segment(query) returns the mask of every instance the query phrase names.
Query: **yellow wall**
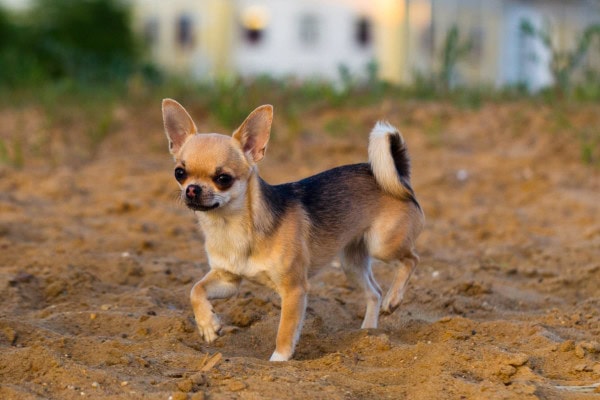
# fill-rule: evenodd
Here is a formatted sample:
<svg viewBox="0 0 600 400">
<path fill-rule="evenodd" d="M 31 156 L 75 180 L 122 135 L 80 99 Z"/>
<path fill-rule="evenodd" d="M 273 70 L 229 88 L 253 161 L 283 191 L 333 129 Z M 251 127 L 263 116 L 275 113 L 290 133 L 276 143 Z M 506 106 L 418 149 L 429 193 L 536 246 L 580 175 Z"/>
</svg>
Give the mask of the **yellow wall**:
<svg viewBox="0 0 600 400">
<path fill-rule="evenodd" d="M 232 71 L 231 57 L 233 36 L 236 28 L 235 20 L 236 14 L 231 0 L 207 0 L 207 17 L 201 33 L 203 39 L 202 43 L 212 64 L 210 69 L 212 77 L 222 77 L 230 75 Z"/>
<path fill-rule="evenodd" d="M 407 60 L 407 54 L 408 50 L 406 38 L 407 34 L 406 23 L 406 4 L 405 0 L 377 0 L 376 4 L 375 25 L 375 36 L 376 56 L 379 67 L 380 79 L 394 83 L 399 83 L 406 80 Z"/>
<path fill-rule="evenodd" d="M 155 18 L 159 24 L 159 38 L 151 50 L 151 56 L 158 64 L 175 73 L 190 74 L 200 71 L 210 77 L 230 73 L 231 42 L 233 30 L 233 21 L 234 15 L 233 0 L 132 0 L 133 7 L 134 23 L 138 31 L 143 32 L 145 23 L 148 19 Z M 183 14 L 189 15 L 194 20 L 193 37 L 193 45 L 183 48 L 178 45 L 176 38 L 177 20 Z"/>
</svg>

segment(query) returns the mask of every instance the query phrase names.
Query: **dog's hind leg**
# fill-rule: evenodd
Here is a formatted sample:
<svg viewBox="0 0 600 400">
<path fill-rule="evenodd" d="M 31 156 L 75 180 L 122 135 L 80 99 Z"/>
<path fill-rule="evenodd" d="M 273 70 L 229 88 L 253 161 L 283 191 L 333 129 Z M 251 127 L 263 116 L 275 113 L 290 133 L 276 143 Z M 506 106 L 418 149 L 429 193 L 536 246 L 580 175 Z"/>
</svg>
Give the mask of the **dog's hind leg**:
<svg viewBox="0 0 600 400">
<path fill-rule="evenodd" d="M 392 314 L 400 304 L 404 295 L 408 281 L 419 261 L 419 257 L 414 250 L 410 250 L 404 254 L 402 258 L 394 261 L 399 264 L 399 265 L 393 281 L 383 301 L 381 312 L 384 314 Z"/>
<path fill-rule="evenodd" d="M 365 243 L 362 241 L 352 243 L 343 249 L 341 263 L 344 271 L 351 282 L 363 290 L 366 302 L 366 309 L 365 314 L 361 328 L 376 328 L 378 323 L 379 310 L 381 305 L 381 290 L 374 278 L 371 268 L 371 261 Z"/>
</svg>

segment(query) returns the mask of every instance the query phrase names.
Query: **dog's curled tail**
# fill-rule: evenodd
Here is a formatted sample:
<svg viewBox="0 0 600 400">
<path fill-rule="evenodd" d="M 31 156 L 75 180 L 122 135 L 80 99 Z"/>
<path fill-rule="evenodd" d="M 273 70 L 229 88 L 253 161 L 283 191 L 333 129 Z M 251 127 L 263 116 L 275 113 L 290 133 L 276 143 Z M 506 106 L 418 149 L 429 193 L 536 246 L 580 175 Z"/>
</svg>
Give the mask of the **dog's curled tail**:
<svg viewBox="0 0 600 400">
<path fill-rule="evenodd" d="M 395 197 L 409 199 L 414 199 L 414 193 L 410 183 L 410 161 L 404 139 L 399 131 L 389 123 L 384 121 L 379 121 L 371 131 L 370 136 L 368 149 L 369 161 L 376 180 L 382 189 Z"/>
</svg>

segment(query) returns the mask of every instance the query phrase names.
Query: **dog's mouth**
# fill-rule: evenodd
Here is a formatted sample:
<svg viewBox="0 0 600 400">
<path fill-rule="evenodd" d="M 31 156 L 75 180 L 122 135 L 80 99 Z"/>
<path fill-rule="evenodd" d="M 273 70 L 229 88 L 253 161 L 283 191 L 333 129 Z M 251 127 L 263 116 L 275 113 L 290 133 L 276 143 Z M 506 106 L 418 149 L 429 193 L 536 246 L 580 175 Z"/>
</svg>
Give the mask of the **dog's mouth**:
<svg viewBox="0 0 600 400">
<path fill-rule="evenodd" d="M 193 202 L 186 202 L 187 207 L 195 211 L 207 211 L 212 210 L 220 206 L 218 202 L 208 206 L 200 204 Z"/>
</svg>

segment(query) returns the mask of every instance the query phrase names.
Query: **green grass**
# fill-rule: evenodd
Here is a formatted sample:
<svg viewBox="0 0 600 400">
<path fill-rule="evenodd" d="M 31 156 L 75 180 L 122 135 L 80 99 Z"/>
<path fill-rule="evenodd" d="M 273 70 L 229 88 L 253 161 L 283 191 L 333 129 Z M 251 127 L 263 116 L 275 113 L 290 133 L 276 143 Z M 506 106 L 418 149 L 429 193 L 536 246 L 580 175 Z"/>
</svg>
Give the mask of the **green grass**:
<svg viewBox="0 0 600 400">
<path fill-rule="evenodd" d="M 581 159 L 584 164 L 600 166 L 600 129 L 597 127 L 591 127 L 581 131 L 579 134 Z"/>
<path fill-rule="evenodd" d="M 324 129 L 330 136 L 335 137 L 343 137 L 347 135 L 351 130 L 353 126 L 351 122 L 344 116 L 340 117 L 334 117 L 328 120 L 325 124 Z"/>
<path fill-rule="evenodd" d="M 22 168 L 25 162 L 23 152 L 23 146 L 20 139 L 13 138 L 10 142 L 0 139 L 0 163 L 12 166 L 16 168 Z"/>
<path fill-rule="evenodd" d="M 346 77 L 344 86 L 321 81 L 300 81 L 293 79 L 275 79 L 265 76 L 249 79 L 232 79 L 213 82 L 192 82 L 179 78 L 163 76 L 162 80 L 149 81 L 144 76 L 136 75 L 128 81 L 100 85 L 83 84 L 79 81 L 66 79 L 41 84 L 35 87 L 0 88 L 0 108 L 16 110 L 33 107 L 41 110 L 48 132 L 62 131 L 74 127 L 83 139 L 88 153 L 92 155 L 115 128 L 115 108 L 122 106 L 135 105 L 157 111 L 161 99 L 167 97 L 175 98 L 197 115 L 204 115 L 217 128 L 231 131 L 236 128 L 255 107 L 267 103 L 275 105 L 277 122 L 281 126 L 274 140 L 293 141 L 302 134 L 304 116 L 321 112 L 377 106 L 385 102 L 400 104 L 410 101 L 440 101 L 463 109 L 476 109 L 485 104 L 524 100 L 553 107 L 551 133 L 570 132 L 581 142 L 581 160 L 587 164 L 599 163 L 599 135 L 597 131 L 577 132 L 569 119 L 569 110 L 582 104 L 591 104 L 600 99 L 600 93 L 588 89 L 584 95 L 567 98 L 557 96 L 552 89 L 535 95 L 527 94 L 520 86 L 497 90 L 491 87 L 460 87 L 445 91 L 438 91 L 424 80 L 412 86 L 394 86 L 379 81 L 373 78 L 363 81 Z M 21 166 L 25 163 L 25 154 L 48 156 L 44 144 L 51 140 L 40 137 L 34 145 L 14 139 L 14 137 L 2 137 L 0 143 L 0 163 Z M 433 116 L 424 128 L 431 145 L 437 146 L 442 144 L 443 118 Z M 343 136 L 352 129 L 351 123 L 332 116 L 324 127 L 326 132 L 333 137 Z M 514 115 L 516 121 L 520 116 Z"/>
</svg>

